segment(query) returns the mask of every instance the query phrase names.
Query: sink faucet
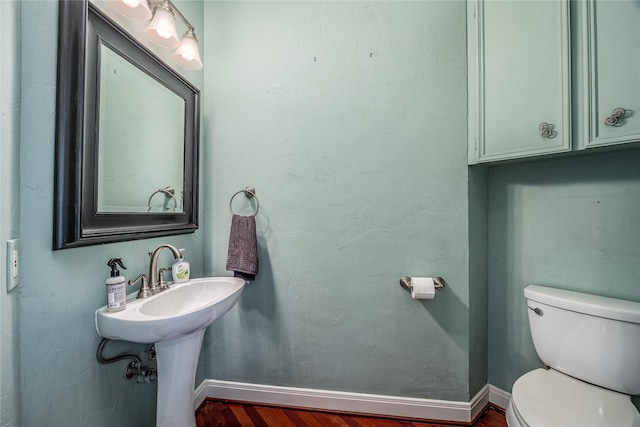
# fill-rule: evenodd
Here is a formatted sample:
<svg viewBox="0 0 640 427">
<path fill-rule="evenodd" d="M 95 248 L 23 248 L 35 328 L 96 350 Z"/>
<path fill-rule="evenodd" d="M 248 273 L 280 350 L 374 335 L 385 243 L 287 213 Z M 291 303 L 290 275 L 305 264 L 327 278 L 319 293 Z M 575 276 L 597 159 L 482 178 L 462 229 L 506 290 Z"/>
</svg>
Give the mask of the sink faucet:
<svg viewBox="0 0 640 427">
<path fill-rule="evenodd" d="M 163 289 L 160 285 L 160 283 L 157 263 L 159 255 L 163 248 L 167 248 L 171 251 L 175 260 L 179 260 L 181 258 L 181 254 L 179 250 L 175 247 L 169 244 L 163 244 L 156 248 L 150 255 L 149 280 L 150 284 L 151 293 L 155 293 Z"/>
</svg>

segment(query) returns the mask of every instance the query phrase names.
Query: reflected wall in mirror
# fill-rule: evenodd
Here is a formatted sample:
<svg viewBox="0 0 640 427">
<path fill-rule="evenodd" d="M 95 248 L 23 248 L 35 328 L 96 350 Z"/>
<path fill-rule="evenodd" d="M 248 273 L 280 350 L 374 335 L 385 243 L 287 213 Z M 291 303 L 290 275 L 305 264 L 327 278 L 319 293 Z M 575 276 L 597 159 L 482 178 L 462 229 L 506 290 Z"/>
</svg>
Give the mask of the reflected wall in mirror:
<svg viewBox="0 0 640 427">
<path fill-rule="evenodd" d="M 54 250 L 95 244 L 194 232 L 197 228 L 198 194 L 198 162 L 200 97 L 197 89 L 90 3 L 76 0 L 59 0 L 58 78 L 57 89 Z"/>
<path fill-rule="evenodd" d="M 106 45 L 101 43 L 100 58 L 98 179 L 97 184 L 98 212 L 181 212 L 183 208 L 182 196 L 184 155 L 183 151 L 183 123 L 175 118 L 183 117 L 184 101 L 167 88 L 122 57 Z M 160 188 L 169 188 L 174 190 L 160 191 Z M 133 92 L 137 96 L 132 99 Z"/>
</svg>

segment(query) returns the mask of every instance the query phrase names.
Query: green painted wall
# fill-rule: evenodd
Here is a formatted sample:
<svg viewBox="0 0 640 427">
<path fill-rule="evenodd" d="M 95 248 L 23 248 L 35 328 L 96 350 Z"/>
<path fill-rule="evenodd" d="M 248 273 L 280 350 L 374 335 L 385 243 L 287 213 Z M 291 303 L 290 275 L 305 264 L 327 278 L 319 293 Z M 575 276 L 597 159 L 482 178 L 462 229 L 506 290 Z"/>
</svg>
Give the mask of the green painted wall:
<svg viewBox="0 0 640 427">
<path fill-rule="evenodd" d="M 103 47 L 100 62 L 101 73 L 100 92 L 99 172 L 98 209 L 103 212 L 107 211 L 118 212 L 126 211 L 145 212 L 152 206 L 152 212 L 171 211 L 175 209 L 182 213 L 183 193 L 184 146 L 184 121 L 175 119 L 184 116 L 185 100 L 110 49 Z M 173 200 L 160 192 L 149 200 L 151 194 L 165 187 L 173 187 L 175 196 Z M 132 93 L 136 93 L 134 102 L 132 102 Z"/>
<path fill-rule="evenodd" d="M 96 363 L 95 352 L 99 341 L 94 324 L 94 310 L 106 303 L 104 281 L 108 274 L 105 262 L 113 256 L 121 256 L 129 269 L 123 272 L 128 279 L 148 270 L 148 252 L 165 242 L 189 249 L 191 265 L 195 275 L 202 275 L 203 233 L 105 245 L 52 252 L 55 101 L 57 46 L 57 1 L 28 1 L 22 3 L 22 95 L 19 191 L 20 203 L 20 234 L 22 249 L 20 300 L 20 337 L 22 405 L 22 426 L 153 426 L 155 417 L 155 386 L 124 381 L 122 377 L 127 361 L 104 366 Z M 202 2 L 183 2 L 184 12 L 194 19 L 194 24 L 202 26 Z M 117 342 L 107 349 L 107 357 L 126 350 L 143 355 L 144 346 Z M 202 74 L 194 73 L 188 75 L 197 86 L 202 86 Z M 171 263 L 168 254 L 163 263 Z"/>
<path fill-rule="evenodd" d="M 265 384 L 467 401 L 471 375 L 475 389 L 483 372 L 469 374 L 471 356 L 486 366 L 486 352 L 470 353 L 468 176 L 466 162 L 466 6 L 464 1 L 434 1 L 426 2 L 205 2 L 206 48 L 204 123 L 205 129 L 205 222 L 212 231 L 207 233 L 206 273 L 224 274 L 230 219 L 229 196 L 248 185 L 255 186 L 260 202 L 258 224 L 261 270 L 258 280 L 246 287 L 237 307 L 210 328 L 205 347 L 208 377 Z M 450 286 L 434 301 L 415 301 L 397 284 L 401 275 L 443 275 Z M 241 197 L 234 200 L 234 211 L 249 214 L 249 204 Z"/>
<path fill-rule="evenodd" d="M 488 245 L 487 220 L 487 204 L 488 200 L 487 185 L 487 169 L 483 167 L 469 167 L 469 238 L 469 302 L 469 340 L 470 344 L 469 359 L 470 384 L 471 396 L 473 396 L 487 384 L 488 378 L 488 294 L 487 249 Z"/>
<path fill-rule="evenodd" d="M 15 289 L 7 293 L 5 260 L 6 258 L 6 240 L 19 237 L 19 165 L 21 70 L 20 58 L 21 54 L 20 29 L 21 3 L 12 1 L 1 1 L 0 6 L 0 201 L 0 292 L 0 425 L 21 425 L 20 412 L 20 371 L 17 367 L 19 363 L 19 292 Z"/>
<path fill-rule="evenodd" d="M 640 149 L 521 163 L 490 168 L 489 177 L 489 382 L 509 392 L 513 383 L 520 375 L 541 365 L 531 341 L 523 290 L 529 284 L 539 284 L 636 301 L 640 301 L 640 288 L 637 281 L 640 276 L 640 196 Z"/>
</svg>

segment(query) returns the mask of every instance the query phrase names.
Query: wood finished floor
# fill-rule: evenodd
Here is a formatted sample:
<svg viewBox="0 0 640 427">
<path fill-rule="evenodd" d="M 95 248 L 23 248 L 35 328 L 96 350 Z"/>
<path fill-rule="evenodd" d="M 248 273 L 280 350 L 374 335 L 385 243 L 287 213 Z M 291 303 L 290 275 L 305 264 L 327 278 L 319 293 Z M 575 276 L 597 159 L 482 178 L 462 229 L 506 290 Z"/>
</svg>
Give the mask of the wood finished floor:
<svg viewBox="0 0 640 427">
<path fill-rule="evenodd" d="M 318 412 L 307 410 L 273 407 L 209 400 L 200 409 L 196 415 L 197 427 L 428 427 L 457 426 L 453 424 L 426 423 L 411 421 L 394 420 L 352 415 Z M 473 427 L 506 427 L 505 415 L 499 410 L 490 406 L 487 411 L 479 418 Z"/>
</svg>

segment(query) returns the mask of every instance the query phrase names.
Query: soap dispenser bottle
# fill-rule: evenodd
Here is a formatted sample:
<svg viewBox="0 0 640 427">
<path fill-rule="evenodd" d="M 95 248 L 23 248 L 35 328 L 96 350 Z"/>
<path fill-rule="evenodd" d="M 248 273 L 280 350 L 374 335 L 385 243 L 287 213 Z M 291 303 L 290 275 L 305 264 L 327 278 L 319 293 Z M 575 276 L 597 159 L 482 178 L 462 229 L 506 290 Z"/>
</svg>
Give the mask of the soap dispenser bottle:
<svg viewBox="0 0 640 427">
<path fill-rule="evenodd" d="M 126 287 L 125 278 L 121 276 L 117 266 L 126 269 L 120 258 L 112 258 L 106 263 L 111 269 L 110 277 L 106 280 L 107 298 L 107 310 L 110 312 L 115 312 L 123 310 L 126 308 Z"/>
<path fill-rule="evenodd" d="M 174 283 L 180 283 L 188 281 L 190 277 L 190 266 L 188 262 L 184 260 L 184 253 L 185 249 L 179 249 L 181 256 L 179 260 L 175 263 L 173 265 L 171 269 Z"/>
</svg>

